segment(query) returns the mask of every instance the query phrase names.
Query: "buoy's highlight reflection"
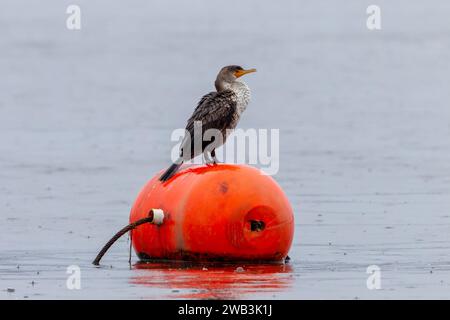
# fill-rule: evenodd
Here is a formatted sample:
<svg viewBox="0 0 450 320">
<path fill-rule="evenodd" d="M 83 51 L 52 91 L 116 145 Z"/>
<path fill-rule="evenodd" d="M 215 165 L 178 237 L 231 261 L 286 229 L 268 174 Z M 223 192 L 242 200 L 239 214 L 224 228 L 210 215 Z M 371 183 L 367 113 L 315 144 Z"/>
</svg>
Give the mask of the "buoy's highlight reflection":
<svg viewBox="0 0 450 320">
<path fill-rule="evenodd" d="M 169 289 L 170 293 L 164 296 L 167 298 L 178 299 L 229 299 L 252 298 L 252 294 L 257 293 L 257 294 L 266 293 L 268 298 L 270 298 L 270 292 L 274 294 L 285 290 L 290 287 L 293 281 L 292 274 L 292 266 L 289 264 L 237 264 L 230 265 L 218 264 L 196 264 L 180 262 L 178 263 L 161 263 L 139 263 L 133 266 L 138 275 L 131 277 L 131 283 L 145 286 L 149 286 L 153 288 Z"/>
</svg>

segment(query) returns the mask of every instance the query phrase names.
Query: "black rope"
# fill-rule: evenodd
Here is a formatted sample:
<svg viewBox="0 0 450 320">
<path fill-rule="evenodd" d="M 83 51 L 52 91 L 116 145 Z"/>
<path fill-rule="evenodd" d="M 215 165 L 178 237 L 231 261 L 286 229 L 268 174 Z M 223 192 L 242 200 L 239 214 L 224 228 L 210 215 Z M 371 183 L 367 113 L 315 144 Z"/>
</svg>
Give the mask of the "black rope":
<svg viewBox="0 0 450 320">
<path fill-rule="evenodd" d="M 99 265 L 100 261 L 104 255 L 115 242 L 122 236 L 126 233 L 134 229 L 140 225 L 153 222 L 153 210 L 151 210 L 148 217 L 138 220 L 130 224 L 123 228 L 118 232 L 106 243 L 102 249 L 98 254 L 92 263 L 94 265 Z"/>
<path fill-rule="evenodd" d="M 128 262 L 131 268 L 132 252 L 132 232 L 133 234 L 132 230 L 130 230 L 129 241 L 130 241 L 129 246 L 129 258 Z"/>
</svg>

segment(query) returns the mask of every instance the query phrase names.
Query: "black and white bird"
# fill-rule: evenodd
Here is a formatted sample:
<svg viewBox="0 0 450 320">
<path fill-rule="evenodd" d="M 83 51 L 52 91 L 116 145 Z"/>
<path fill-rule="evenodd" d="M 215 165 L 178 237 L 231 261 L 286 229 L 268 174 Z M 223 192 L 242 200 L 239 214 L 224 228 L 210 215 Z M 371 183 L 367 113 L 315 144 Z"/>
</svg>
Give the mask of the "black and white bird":
<svg viewBox="0 0 450 320">
<path fill-rule="evenodd" d="M 239 66 L 235 65 L 231 65 L 222 68 L 218 74 L 215 83 L 216 91 L 211 92 L 202 97 L 196 108 L 187 123 L 186 130 L 186 134 L 180 146 L 180 156 L 159 178 L 160 181 L 167 181 L 175 174 L 184 161 L 188 161 L 203 153 L 206 163 L 218 163 L 215 153 L 215 149 L 226 142 L 227 137 L 232 129 L 234 129 L 239 121 L 250 100 L 250 90 L 246 84 L 238 79 L 242 76 L 249 73 L 256 72 L 256 69 L 250 69 L 246 70 Z M 222 135 L 221 139 L 212 139 L 209 141 L 204 141 L 203 136 L 198 136 L 198 133 L 204 134 L 209 129 L 217 129 Z M 196 141 L 200 141 L 200 144 L 196 143 Z"/>
</svg>

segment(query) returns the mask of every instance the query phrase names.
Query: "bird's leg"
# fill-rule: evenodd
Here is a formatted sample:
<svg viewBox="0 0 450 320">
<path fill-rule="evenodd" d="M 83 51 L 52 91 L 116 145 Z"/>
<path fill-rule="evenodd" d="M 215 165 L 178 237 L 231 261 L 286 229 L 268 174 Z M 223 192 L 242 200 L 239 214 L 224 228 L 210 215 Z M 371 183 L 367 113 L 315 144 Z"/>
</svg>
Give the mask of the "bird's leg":
<svg viewBox="0 0 450 320">
<path fill-rule="evenodd" d="M 219 161 L 216 156 L 215 151 L 215 150 L 214 148 L 211 152 L 211 154 L 213 161 L 214 164 L 218 164 L 219 162 Z"/>
<path fill-rule="evenodd" d="M 205 150 L 204 153 L 203 153 L 206 165 L 212 165 L 214 162 L 210 155 L 209 156 L 208 151 Z"/>
</svg>

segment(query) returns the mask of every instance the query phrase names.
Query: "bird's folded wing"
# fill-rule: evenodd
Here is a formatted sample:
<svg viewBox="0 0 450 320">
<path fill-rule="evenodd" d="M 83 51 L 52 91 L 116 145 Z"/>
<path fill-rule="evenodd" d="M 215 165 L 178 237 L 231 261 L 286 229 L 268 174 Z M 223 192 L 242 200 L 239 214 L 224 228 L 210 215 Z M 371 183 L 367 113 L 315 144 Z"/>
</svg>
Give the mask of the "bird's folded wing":
<svg viewBox="0 0 450 320">
<path fill-rule="evenodd" d="M 192 135 L 194 131 L 194 121 L 202 121 L 202 129 L 203 133 L 207 130 L 212 128 L 220 130 L 224 130 L 233 120 L 236 115 L 237 101 L 237 96 L 233 91 L 229 90 L 218 92 L 212 92 L 202 97 L 194 112 L 188 121 L 186 129 Z"/>
</svg>

